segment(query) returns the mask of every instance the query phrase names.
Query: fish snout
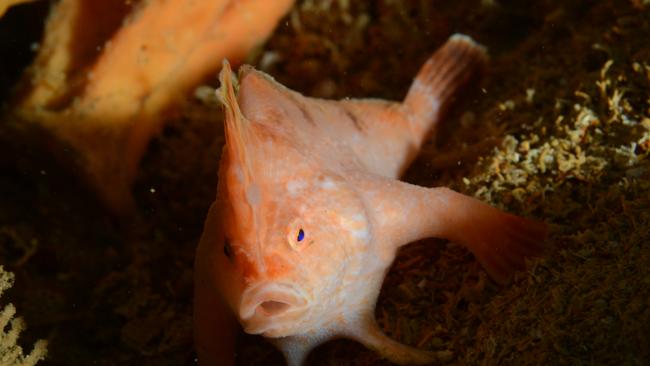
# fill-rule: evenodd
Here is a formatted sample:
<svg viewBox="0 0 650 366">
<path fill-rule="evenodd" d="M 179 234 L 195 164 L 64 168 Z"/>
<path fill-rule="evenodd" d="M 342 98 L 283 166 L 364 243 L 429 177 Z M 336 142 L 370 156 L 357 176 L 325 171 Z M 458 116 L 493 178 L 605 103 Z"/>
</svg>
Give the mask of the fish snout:
<svg viewBox="0 0 650 366">
<path fill-rule="evenodd" d="M 304 308 L 307 304 L 307 299 L 301 291 L 291 284 L 270 282 L 254 285 L 243 292 L 241 305 L 239 315 L 242 321 L 257 320 L 261 321 L 265 320 L 270 320 L 286 314 L 293 313 Z"/>
</svg>

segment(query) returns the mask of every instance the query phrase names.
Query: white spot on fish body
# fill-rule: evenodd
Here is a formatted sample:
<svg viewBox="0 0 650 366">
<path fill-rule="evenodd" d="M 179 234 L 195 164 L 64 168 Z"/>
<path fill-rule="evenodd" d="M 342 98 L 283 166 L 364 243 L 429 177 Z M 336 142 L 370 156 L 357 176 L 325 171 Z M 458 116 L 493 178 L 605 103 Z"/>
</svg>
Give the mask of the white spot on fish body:
<svg viewBox="0 0 650 366">
<path fill-rule="evenodd" d="M 370 234 L 368 226 L 366 221 L 365 216 L 360 213 L 356 213 L 349 216 L 349 218 L 341 217 L 341 223 L 347 230 L 353 238 L 358 239 L 364 242 L 370 240 Z"/>
<path fill-rule="evenodd" d="M 429 120 L 433 118 L 438 111 L 440 107 L 440 100 L 435 97 L 430 86 L 423 83 L 420 80 L 416 79 L 412 86 L 412 90 L 414 90 L 424 97 L 429 105 L 429 109 L 427 110 L 421 115 L 419 117 L 425 120 Z"/>
<path fill-rule="evenodd" d="M 288 182 L 287 181 L 286 186 L 287 190 L 291 196 L 296 196 L 299 192 L 299 191 L 304 189 L 307 187 L 307 183 L 303 180 L 292 180 Z"/>
<path fill-rule="evenodd" d="M 356 238 L 363 241 L 368 241 L 370 238 L 370 234 L 368 229 L 366 228 L 362 228 L 364 229 L 356 230 L 351 230 L 351 234 Z"/>
<path fill-rule="evenodd" d="M 247 188 L 246 193 L 246 198 L 250 205 L 257 205 L 260 203 L 261 197 L 259 186 L 255 184 L 252 184 Z"/>
<path fill-rule="evenodd" d="M 352 216 L 352 219 L 356 221 L 364 221 L 364 216 L 362 214 L 358 213 Z"/>
<path fill-rule="evenodd" d="M 328 178 L 325 178 L 320 184 L 319 186 L 324 189 L 332 189 L 336 188 L 336 183 L 332 180 Z"/>
<path fill-rule="evenodd" d="M 242 169 L 238 166 L 235 166 L 234 169 L 234 173 L 236 178 L 238 182 L 243 182 L 243 173 Z"/>
</svg>

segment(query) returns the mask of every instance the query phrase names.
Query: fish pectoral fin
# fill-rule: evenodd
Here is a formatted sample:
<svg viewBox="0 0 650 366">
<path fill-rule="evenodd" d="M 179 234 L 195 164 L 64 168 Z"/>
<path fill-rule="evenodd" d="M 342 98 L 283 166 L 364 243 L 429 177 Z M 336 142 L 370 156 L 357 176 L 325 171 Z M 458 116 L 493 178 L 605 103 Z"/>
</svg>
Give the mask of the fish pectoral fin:
<svg viewBox="0 0 650 366">
<path fill-rule="evenodd" d="M 402 344 L 390 338 L 381 331 L 374 320 L 368 321 L 366 325 L 351 338 L 353 338 L 368 348 L 377 352 L 384 358 L 399 365 L 421 365 L 433 363 L 440 359 L 437 352 L 433 351 L 426 351 Z"/>
<path fill-rule="evenodd" d="M 391 261 L 400 246 L 422 239 L 431 237 L 444 238 L 465 246 L 470 249 L 491 277 L 500 284 L 507 283 L 516 270 L 525 269 L 525 259 L 540 255 L 544 251 L 547 227 L 544 223 L 509 214 L 469 196 L 464 195 L 443 187 L 435 188 L 427 188 L 381 177 L 367 175 L 354 178 L 354 184 L 362 194 L 366 204 L 373 215 L 373 236 L 381 239 L 379 247 L 382 258 Z"/>
<path fill-rule="evenodd" d="M 548 228 L 546 224 L 540 221 L 533 220 L 506 213 L 471 197 L 462 195 L 452 191 L 457 201 L 461 202 L 463 209 L 454 215 L 454 221 L 448 229 L 449 233 L 445 237 L 469 248 L 493 280 L 500 284 L 507 284 L 516 271 L 525 269 L 525 259 L 541 255 L 544 251 Z"/>
</svg>

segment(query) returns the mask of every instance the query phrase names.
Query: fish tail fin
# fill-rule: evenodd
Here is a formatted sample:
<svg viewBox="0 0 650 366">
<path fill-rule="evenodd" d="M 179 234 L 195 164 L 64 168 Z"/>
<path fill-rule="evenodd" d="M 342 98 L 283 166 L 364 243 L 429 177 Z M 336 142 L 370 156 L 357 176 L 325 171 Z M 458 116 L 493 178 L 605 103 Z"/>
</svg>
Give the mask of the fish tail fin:
<svg viewBox="0 0 650 366">
<path fill-rule="evenodd" d="M 456 92 L 481 71 L 485 69 L 488 61 L 487 50 L 468 36 L 460 34 L 453 34 L 447 42 L 434 53 L 422 67 L 411 86 L 405 99 L 404 104 L 415 126 L 415 130 L 424 138 L 438 118 L 439 112 Z"/>
</svg>

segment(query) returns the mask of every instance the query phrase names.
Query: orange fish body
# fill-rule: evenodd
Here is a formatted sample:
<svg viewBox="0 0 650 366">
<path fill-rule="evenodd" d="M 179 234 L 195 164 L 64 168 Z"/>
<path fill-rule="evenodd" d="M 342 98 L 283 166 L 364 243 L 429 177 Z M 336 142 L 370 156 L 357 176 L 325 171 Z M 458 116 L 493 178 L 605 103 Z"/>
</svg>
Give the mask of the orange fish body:
<svg viewBox="0 0 650 366">
<path fill-rule="evenodd" d="M 439 120 L 440 108 L 487 60 L 484 49 L 465 36 L 454 35 L 423 66 L 403 103 L 368 100 L 331 101 L 305 97 L 278 84 L 272 78 L 248 66 L 240 68 L 238 86 L 227 63 L 223 66 L 219 95 L 225 107 L 226 143 L 220 166 L 217 197 L 210 210 L 196 256 L 195 325 L 197 351 L 202 365 L 233 363 L 232 336 L 227 332 L 234 326 L 225 309 L 230 309 L 247 333 L 264 335 L 280 348 L 291 366 L 301 365 L 312 348 L 334 337 L 354 338 L 397 364 L 422 364 L 436 361 L 435 354 L 400 344 L 384 335 L 375 323 L 374 308 L 384 278 L 400 246 L 427 237 L 445 238 L 469 247 L 494 280 L 505 284 L 515 270 L 524 268 L 524 258 L 541 253 L 546 230 L 544 224 L 507 214 L 475 199 L 444 188 L 424 188 L 396 180 L 415 157 L 423 141 Z"/>
</svg>

